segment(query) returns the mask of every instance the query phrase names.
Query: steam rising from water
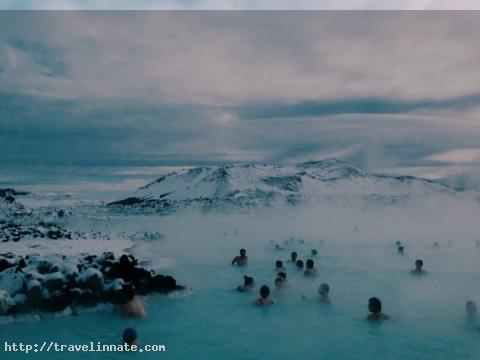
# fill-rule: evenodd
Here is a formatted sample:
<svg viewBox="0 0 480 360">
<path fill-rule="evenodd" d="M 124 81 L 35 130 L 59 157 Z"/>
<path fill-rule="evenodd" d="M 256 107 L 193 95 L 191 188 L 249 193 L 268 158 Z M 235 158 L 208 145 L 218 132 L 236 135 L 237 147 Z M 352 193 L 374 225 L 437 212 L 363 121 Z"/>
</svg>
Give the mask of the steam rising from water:
<svg viewBox="0 0 480 360">
<path fill-rule="evenodd" d="M 480 262 L 480 250 L 474 245 L 479 233 L 480 205 L 473 197 L 440 194 L 388 205 L 373 204 L 360 199 L 339 202 L 331 201 L 314 201 L 301 207 L 282 207 L 253 211 L 249 213 L 203 214 L 193 211 L 160 218 L 145 218 L 143 226 L 162 229 L 165 238 L 162 242 L 138 244 L 134 250 L 137 255 L 155 260 L 155 253 L 174 259 L 174 265 L 166 269 L 195 291 L 189 301 L 194 302 L 196 311 L 206 315 L 208 324 L 218 324 L 218 317 L 227 317 L 223 329 L 204 330 L 202 337 L 218 336 L 218 352 L 225 348 L 224 342 L 235 342 L 234 351 L 245 351 L 253 359 L 257 351 L 269 349 L 275 354 L 309 357 L 313 352 L 343 358 L 356 354 L 359 348 L 364 349 L 364 358 L 383 356 L 387 352 L 394 358 L 412 358 L 454 356 L 469 358 L 480 352 L 475 336 L 465 325 L 464 303 L 469 299 L 480 300 L 480 282 L 477 275 Z M 297 251 L 301 259 L 308 259 L 312 248 L 319 249 L 319 256 L 314 259 L 320 274 L 316 280 L 307 280 L 293 266 L 285 263 L 291 251 Z M 385 311 L 392 318 L 380 327 L 365 323 L 367 299 L 375 295 L 382 299 Z M 276 305 L 261 314 L 249 305 L 263 283 L 270 286 Z M 284 261 L 291 287 L 281 291 L 274 291 L 274 263 L 277 258 Z M 331 285 L 332 306 L 325 307 L 317 301 L 317 288 L 322 281 Z M 244 273 L 255 278 L 256 288 L 251 295 L 238 294 L 232 289 L 241 284 Z M 228 264 L 241 247 L 247 249 L 250 264 L 245 268 L 233 268 Z M 418 278 L 409 274 L 417 257 L 424 260 L 427 276 Z M 405 246 L 405 257 L 396 253 L 395 241 L 401 241 Z M 285 250 L 276 251 L 271 241 L 280 244 Z M 195 335 L 185 334 L 186 338 L 195 341 Z M 284 243 L 290 236 L 296 238 L 294 242 Z M 258 326 L 263 328 L 262 336 L 258 334 Z M 434 242 L 440 243 L 438 248 L 433 247 Z M 297 239 L 305 239 L 302 245 Z M 308 301 L 301 299 L 304 294 Z"/>
<path fill-rule="evenodd" d="M 182 297 L 149 296 L 144 299 L 149 318 L 143 322 L 126 321 L 110 311 L 46 320 L 36 323 L 39 332 L 27 332 L 25 323 L 13 323 L 0 328 L 0 336 L 8 340 L 40 341 L 44 333 L 58 341 L 82 343 L 93 339 L 117 343 L 124 327 L 137 327 L 142 344 L 164 343 L 168 346 L 164 358 L 227 358 L 236 353 L 247 359 L 253 359 L 266 352 L 273 358 L 309 358 L 322 355 L 328 358 L 382 358 L 387 354 L 392 358 L 476 358 L 480 353 L 477 333 L 466 326 L 464 306 L 468 299 L 480 301 L 478 270 L 480 263 L 480 249 L 475 246 L 475 240 L 480 237 L 480 205 L 474 193 L 444 193 L 397 199 L 388 202 L 362 197 L 335 198 L 314 198 L 302 206 L 281 206 L 245 211 L 214 211 L 209 213 L 183 210 L 168 216 L 130 214 L 126 211 L 112 216 L 70 219 L 70 225 L 119 232 L 161 232 L 162 238 L 136 241 L 130 251 L 162 273 L 174 275 L 179 283 L 192 289 Z M 320 253 L 314 259 L 320 275 L 315 279 L 305 279 L 302 273 L 286 262 L 291 251 L 297 251 L 300 259 L 307 260 L 313 247 Z M 367 301 L 370 296 L 378 296 L 391 319 L 382 324 L 370 324 L 365 321 Z M 251 304 L 263 284 L 270 286 L 276 304 L 268 309 L 255 309 Z M 280 291 L 273 289 L 275 260 L 284 260 L 290 287 Z M 328 307 L 318 301 L 317 288 L 322 281 L 330 284 L 332 304 Z M 251 294 L 241 294 L 233 290 L 242 283 L 244 274 L 255 277 L 256 287 Z M 240 248 L 246 248 L 250 263 L 244 268 L 230 267 L 230 262 Z M 428 275 L 414 278 L 410 273 L 416 258 L 423 258 Z M 397 254 L 395 241 L 405 244 L 405 256 Z M 274 244 L 279 244 L 284 250 L 274 250 Z M 99 354 L 99 358 L 109 358 L 109 354 Z M 147 354 L 145 358 L 156 358 L 154 354 Z M 295 240 L 285 243 L 291 237 Z"/>
</svg>

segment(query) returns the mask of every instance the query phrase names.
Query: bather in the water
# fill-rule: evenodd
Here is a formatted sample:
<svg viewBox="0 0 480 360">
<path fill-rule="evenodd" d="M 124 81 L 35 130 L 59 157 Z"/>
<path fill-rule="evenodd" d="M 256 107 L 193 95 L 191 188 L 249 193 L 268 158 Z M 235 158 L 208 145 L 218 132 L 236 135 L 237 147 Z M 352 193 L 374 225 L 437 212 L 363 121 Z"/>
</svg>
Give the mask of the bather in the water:
<svg viewBox="0 0 480 360">
<path fill-rule="evenodd" d="M 248 256 L 246 255 L 246 251 L 245 249 L 241 249 L 240 251 L 240 255 L 235 257 L 232 261 L 231 264 L 232 265 L 236 264 L 238 266 L 242 266 L 247 265 L 248 261 Z"/>
<path fill-rule="evenodd" d="M 299 270 L 303 270 L 304 266 L 304 264 L 303 260 L 297 260 L 296 263 L 296 268 Z"/>
<path fill-rule="evenodd" d="M 247 292 L 251 291 L 254 287 L 255 285 L 254 278 L 245 275 L 244 278 L 244 284 L 242 285 L 237 287 L 237 290 L 240 292 Z"/>
<path fill-rule="evenodd" d="M 318 275 L 318 271 L 316 269 L 314 265 L 314 261 L 312 259 L 308 259 L 306 262 L 306 269 L 304 272 L 304 276 L 309 277 L 314 277 Z"/>
<path fill-rule="evenodd" d="M 314 257 L 318 255 L 318 251 L 316 249 L 312 249 L 311 252 L 311 256 Z"/>
<path fill-rule="evenodd" d="M 297 260 L 297 254 L 296 252 L 292 252 L 290 255 L 290 260 L 287 261 L 290 263 L 291 263 L 295 264 Z"/>
<path fill-rule="evenodd" d="M 411 274 L 416 275 L 424 275 L 427 273 L 424 269 L 423 271 L 423 260 L 419 259 L 418 258 L 415 262 L 415 270 L 414 268 L 411 272 Z"/>
<path fill-rule="evenodd" d="M 367 317 L 367 320 L 376 321 L 389 319 L 389 316 L 383 313 L 382 310 L 382 305 L 381 300 L 375 297 L 373 297 L 369 299 L 368 304 L 368 309 L 370 313 Z"/>
<path fill-rule="evenodd" d="M 477 305 L 474 300 L 470 300 L 466 302 L 465 307 L 467 318 L 467 325 L 473 327 L 474 327 L 479 330 L 480 330 L 480 326 L 478 319 L 478 310 Z"/>
<path fill-rule="evenodd" d="M 138 345 L 138 335 L 135 329 L 133 328 L 128 328 L 124 330 L 123 335 L 123 343 L 128 345 L 130 346 L 134 345 Z"/>
<path fill-rule="evenodd" d="M 270 293 L 270 290 L 267 285 L 263 285 L 260 289 L 260 297 L 255 300 L 253 304 L 256 305 L 270 305 L 274 304 L 274 301 L 269 297 Z"/>
<path fill-rule="evenodd" d="M 288 286 L 287 279 L 287 274 L 284 272 L 279 272 L 275 280 L 275 285 L 276 289 L 282 289 Z"/>
<path fill-rule="evenodd" d="M 283 266 L 283 262 L 281 260 L 277 260 L 275 264 L 275 271 L 278 273 L 283 272 L 285 273 L 286 271 L 284 267 Z"/>
<path fill-rule="evenodd" d="M 274 285 L 277 290 L 281 290 L 283 287 L 283 282 L 281 278 L 277 277 L 274 282 Z"/>
<path fill-rule="evenodd" d="M 330 304 L 331 302 L 329 295 L 330 287 L 327 283 L 321 283 L 319 287 L 318 292 L 320 296 L 320 301 L 326 304 Z"/>
<path fill-rule="evenodd" d="M 123 294 L 125 299 L 123 304 L 121 308 L 121 311 L 124 316 L 131 317 L 141 318 L 142 319 L 146 317 L 146 313 L 143 305 L 140 298 L 135 294 L 133 287 L 129 286 L 124 288 Z"/>
<path fill-rule="evenodd" d="M 404 246 L 398 246 L 397 250 L 400 255 L 404 255 Z"/>
</svg>

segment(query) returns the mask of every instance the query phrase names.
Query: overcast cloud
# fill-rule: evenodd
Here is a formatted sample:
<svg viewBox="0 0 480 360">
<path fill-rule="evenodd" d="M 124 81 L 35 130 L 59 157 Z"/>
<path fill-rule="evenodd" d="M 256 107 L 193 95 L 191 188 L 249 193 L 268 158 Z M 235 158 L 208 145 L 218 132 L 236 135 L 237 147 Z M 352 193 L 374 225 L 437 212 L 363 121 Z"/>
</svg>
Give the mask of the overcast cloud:
<svg viewBox="0 0 480 360">
<path fill-rule="evenodd" d="M 88 10 L 151 9 L 187 9 L 216 10 L 245 10 L 249 9 L 286 10 L 296 9 L 313 10 L 338 10 L 343 9 L 353 10 L 376 9 L 391 10 L 395 9 L 412 10 L 441 9 L 480 9 L 480 4 L 475 0 L 354 0 L 40 0 L 0 0 L 0 9 L 41 9 L 84 10 Z"/>
<path fill-rule="evenodd" d="M 479 47 L 480 15 L 474 12 L 171 12 L 67 12 L 1 12 L 0 18 L 0 160 L 6 163 L 87 163 L 190 164 L 232 161 L 288 162 L 333 156 L 344 158 L 361 167 L 389 167 L 451 164 L 476 151 L 480 130 L 478 120 L 480 97 Z"/>
</svg>

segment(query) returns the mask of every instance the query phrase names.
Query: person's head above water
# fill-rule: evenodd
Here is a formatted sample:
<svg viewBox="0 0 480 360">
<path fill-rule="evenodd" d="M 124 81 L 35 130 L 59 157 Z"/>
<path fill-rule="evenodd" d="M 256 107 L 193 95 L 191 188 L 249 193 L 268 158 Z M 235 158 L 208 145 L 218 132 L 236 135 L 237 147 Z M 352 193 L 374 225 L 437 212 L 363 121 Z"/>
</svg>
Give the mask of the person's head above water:
<svg viewBox="0 0 480 360">
<path fill-rule="evenodd" d="M 423 260 L 419 259 L 415 260 L 415 270 L 418 271 L 422 271 L 423 265 Z"/>
<path fill-rule="evenodd" d="M 369 299 L 368 304 L 368 310 L 372 313 L 376 314 L 377 313 L 381 313 L 382 309 L 382 304 L 380 300 L 376 297 L 373 297 Z"/>
<path fill-rule="evenodd" d="M 477 305 L 474 301 L 470 300 L 466 302 L 465 306 L 466 312 L 471 315 L 472 315 L 477 313 Z"/>
<path fill-rule="evenodd" d="M 291 255 L 291 261 L 294 262 L 295 262 L 297 258 L 297 254 L 296 252 L 292 252 Z"/>
<path fill-rule="evenodd" d="M 268 286 L 264 285 L 260 288 L 260 295 L 262 299 L 266 299 L 268 298 L 270 294 L 270 290 Z"/>
<path fill-rule="evenodd" d="M 125 344 L 131 345 L 136 344 L 138 336 L 138 335 L 135 329 L 133 328 L 128 328 L 124 330 L 123 335 L 123 340 Z"/>
<path fill-rule="evenodd" d="M 279 271 L 278 276 L 282 281 L 286 281 L 287 275 L 285 272 L 280 272 Z"/>
<path fill-rule="evenodd" d="M 329 295 L 330 287 L 327 283 L 323 283 L 321 284 L 320 285 L 318 291 L 320 295 L 325 296 Z"/>
<path fill-rule="evenodd" d="M 304 265 L 304 264 L 303 260 L 297 260 L 296 263 L 296 267 L 299 269 L 303 269 Z"/>
<path fill-rule="evenodd" d="M 250 277 L 245 275 L 244 278 L 244 285 L 247 287 L 249 287 L 253 288 L 255 283 L 253 277 Z"/>
<path fill-rule="evenodd" d="M 398 252 L 401 254 L 405 253 L 404 252 L 404 246 L 399 246 L 398 248 Z"/>
<path fill-rule="evenodd" d="M 368 302 L 368 309 L 370 313 L 367 317 L 368 320 L 375 321 L 384 320 L 389 319 L 389 316 L 383 313 L 382 310 L 382 304 L 379 298 L 375 297 L 371 297 Z"/>
<path fill-rule="evenodd" d="M 125 303 L 131 302 L 135 295 L 135 291 L 134 287 L 130 284 L 125 284 L 122 289 L 121 292 L 124 304 Z"/>
<path fill-rule="evenodd" d="M 246 255 L 246 250 L 244 249 L 240 249 L 240 256 L 245 257 Z"/>
<path fill-rule="evenodd" d="M 282 268 L 283 266 L 283 264 L 281 260 L 277 260 L 275 264 L 275 267 L 278 268 Z"/>
<path fill-rule="evenodd" d="M 316 256 L 318 253 L 316 249 L 312 249 L 311 251 L 311 255 L 314 256 Z"/>
<path fill-rule="evenodd" d="M 306 268 L 309 269 L 313 269 L 314 267 L 314 261 L 312 259 L 308 259 L 306 262 Z"/>
</svg>

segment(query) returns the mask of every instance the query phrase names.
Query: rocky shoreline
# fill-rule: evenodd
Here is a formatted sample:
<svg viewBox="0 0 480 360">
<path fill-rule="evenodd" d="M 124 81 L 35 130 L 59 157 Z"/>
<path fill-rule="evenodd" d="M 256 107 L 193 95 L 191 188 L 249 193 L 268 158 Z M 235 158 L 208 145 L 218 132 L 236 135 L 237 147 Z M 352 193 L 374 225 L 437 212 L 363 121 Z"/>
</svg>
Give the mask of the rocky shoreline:
<svg viewBox="0 0 480 360">
<path fill-rule="evenodd" d="M 133 289 L 138 295 L 145 295 L 151 293 L 166 293 L 185 289 L 178 285 L 173 277 L 157 274 L 153 271 L 138 265 L 138 260 L 131 255 L 124 254 L 116 259 L 112 252 L 107 252 L 100 255 L 85 255 L 79 256 L 51 255 L 47 256 L 33 255 L 20 256 L 10 253 L 0 255 L 0 315 L 10 315 L 30 313 L 38 311 L 56 312 L 64 310 L 70 306 L 75 307 L 80 306 L 87 307 L 94 306 L 100 303 L 122 303 L 125 299 L 125 294 Z"/>
</svg>

